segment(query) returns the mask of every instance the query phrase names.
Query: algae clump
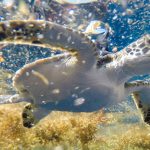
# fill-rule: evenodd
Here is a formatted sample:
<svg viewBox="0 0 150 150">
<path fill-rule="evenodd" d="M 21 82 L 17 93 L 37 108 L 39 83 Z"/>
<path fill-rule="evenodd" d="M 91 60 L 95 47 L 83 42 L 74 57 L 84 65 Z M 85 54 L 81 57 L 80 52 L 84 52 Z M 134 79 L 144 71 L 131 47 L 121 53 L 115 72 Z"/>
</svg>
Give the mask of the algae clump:
<svg viewBox="0 0 150 150">
<path fill-rule="evenodd" d="M 30 129 L 23 127 L 22 123 L 21 114 L 25 103 L 18 104 L 12 104 L 0 105 L 0 146 L 2 150 L 17 150 L 21 149 L 38 150 L 53 150 L 57 149 L 64 150 L 73 150 L 76 148 L 80 150 L 102 150 L 100 149 L 109 150 L 145 150 L 150 148 L 150 128 L 143 123 L 138 122 L 136 123 L 125 123 L 121 121 L 121 118 L 124 118 L 126 114 L 120 113 L 114 113 L 106 114 L 101 111 L 94 113 L 77 113 L 61 112 L 55 111 L 51 113 L 37 124 L 37 125 Z"/>
</svg>

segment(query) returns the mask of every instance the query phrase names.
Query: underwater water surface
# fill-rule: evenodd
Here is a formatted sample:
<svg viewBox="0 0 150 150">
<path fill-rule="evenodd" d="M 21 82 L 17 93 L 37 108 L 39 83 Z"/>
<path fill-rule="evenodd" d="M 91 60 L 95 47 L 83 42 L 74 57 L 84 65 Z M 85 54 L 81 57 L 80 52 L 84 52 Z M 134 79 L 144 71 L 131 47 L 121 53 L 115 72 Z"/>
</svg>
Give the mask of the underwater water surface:
<svg viewBox="0 0 150 150">
<path fill-rule="evenodd" d="M 22 112 L 27 102 L 23 102 L 15 104 L 4 104 L 0 105 L 0 150 L 23 150 L 29 149 L 38 150 L 84 150 L 150 150 L 150 126 L 144 123 L 141 117 L 140 111 L 136 107 L 134 101 L 130 95 L 123 100 L 114 105 L 95 112 L 89 113 L 77 113 L 53 111 L 39 122 L 37 125 L 29 129 L 24 127 L 22 123 Z M 11 20 L 41 20 L 50 21 L 83 32 L 92 21 L 101 21 L 100 27 L 102 36 L 106 31 L 108 34 L 104 46 L 108 52 L 112 52 L 113 50 L 120 51 L 125 47 L 145 34 L 150 34 L 150 1 L 148 0 L 100 0 L 93 2 L 89 0 L 89 3 L 79 4 L 71 4 L 66 1 L 44 0 L 0 0 L 0 22 Z M 55 51 L 51 49 L 27 45 L 20 45 L 4 43 L 0 45 L 0 96 L 5 95 L 14 95 L 16 92 L 12 84 L 12 79 L 16 71 L 23 67 L 24 65 L 35 61 L 36 60 L 62 53 L 59 49 Z M 130 80 L 142 80 L 149 79 L 148 73 L 140 76 L 135 76 Z M 81 100 L 76 101 L 76 105 L 81 105 L 85 102 Z M 97 35 L 91 35 L 91 41 L 97 39 Z"/>
</svg>

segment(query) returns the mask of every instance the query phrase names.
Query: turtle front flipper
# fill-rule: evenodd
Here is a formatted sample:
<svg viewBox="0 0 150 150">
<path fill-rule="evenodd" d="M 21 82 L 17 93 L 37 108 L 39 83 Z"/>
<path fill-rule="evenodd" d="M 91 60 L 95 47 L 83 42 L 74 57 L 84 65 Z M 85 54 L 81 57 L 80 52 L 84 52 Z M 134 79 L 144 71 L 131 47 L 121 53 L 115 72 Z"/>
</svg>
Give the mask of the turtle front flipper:
<svg viewBox="0 0 150 150">
<path fill-rule="evenodd" d="M 32 104 L 28 103 L 27 106 L 26 104 L 23 110 L 22 115 L 23 126 L 28 128 L 32 128 L 30 127 L 34 126 L 35 122 L 35 118 L 33 114 L 33 110 L 34 108 Z"/>
<path fill-rule="evenodd" d="M 0 22 L 0 44 L 25 44 L 30 45 L 39 46 L 52 49 L 55 50 L 62 50 L 67 51 L 71 53 L 76 52 L 78 56 L 78 62 L 83 63 L 86 68 L 86 69 L 90 69 L 91 66 L 96 63 L 95 56 L 95 55 L 98 56 L 98 52 L 97 51 L 96 46 L 86 35 L 81 32 L 73 30 L 61 25 L 50 22 L 37 20 L 33 21 L 25 20 L 27 21 L 19 20 L 10 20 L 12 21 L 8 21 Z"/>
<path fill-rule="evenodd" d="M 25 105 L 23 110 L 22 115 L 23 126 L 27 128 L 30 128 L 37 124 L 41 119 L 48 115 L 51 111 L 51 109 L 45 109 L 45 106 L 44 105 L 38 106 L 34 105 L 30 103 L 29 103 Z"/>
<path fill-rule="evenodd" d="M 13 84 L 14 86 L 22 97 L 28 98 L 33 100 L 34 101 L 30 103 L 36 104 L 40 104 L 50 102 L 55 102 L 63 100 L 68 97 L 73 95 L 77 90 L 79 85 L 86 89 L 89 83 L 87 83 L 87 75 L 88 73 L 84 71 L 84 67 L 76 62 L 79 61 L 73 56 L 69 53 L 65 54 L 59 54 L 59 55 L 43 59 L 40 59 L 32 63 L 26 65 L 22 68 L 16 72 L 16 74 L 13 79 Z"/>
</svg>

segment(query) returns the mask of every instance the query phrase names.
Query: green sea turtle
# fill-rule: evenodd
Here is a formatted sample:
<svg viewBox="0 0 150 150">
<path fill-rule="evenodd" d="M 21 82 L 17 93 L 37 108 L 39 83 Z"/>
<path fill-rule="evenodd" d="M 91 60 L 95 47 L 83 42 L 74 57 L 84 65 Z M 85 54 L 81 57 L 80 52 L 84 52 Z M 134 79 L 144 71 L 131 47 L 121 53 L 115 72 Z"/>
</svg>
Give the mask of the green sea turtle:
<svg viewBox="0 0 150 150">
<path fill-rule="evenodd" d="M 11 96 L 2 95 L 0 98 L 0 103 L 16 103 L 22 101 L 27 101 L 29 104 L 25 106 L 24 110 L 22 114 L 24 127 L 32 127 L 37 122 L 51 111 L 54 110 L 80 112 L 87 112 L 96 111 L 102 108 L 113 104 L 120 101 L 124 100 L 126 96 L 132 94 L 137 105 L 144 113 L 149 112 L 150 97 L 149 90 L 149 86 L 145 85 L 142 81 L 136 84 L 128 81 L 132 76 L 150 73 L 150 35 L 148 34 L 144 35 L 139 39 L 123 49 L 123 50 L 115 53 L 99 56 L 99 52 L 94 43 L 87 37 L 84 34 L 50 22 L 42 21 L 8 21 L 4 22 L 0 22 L 0 43 L 26 44 L 47 47 L 47 48 L 64 50 L 64 53 L 55 56 L 37 60 L 34 62 L 27 64 L 19 70 L 16 73 L 13 78 L 13 84 L 18 94 Z M 149 123 L 150 119 L 146 115 L 144 115 L 145 121 Z M 145 108 L 145 102 L 149 103 Z"/>
</svg>

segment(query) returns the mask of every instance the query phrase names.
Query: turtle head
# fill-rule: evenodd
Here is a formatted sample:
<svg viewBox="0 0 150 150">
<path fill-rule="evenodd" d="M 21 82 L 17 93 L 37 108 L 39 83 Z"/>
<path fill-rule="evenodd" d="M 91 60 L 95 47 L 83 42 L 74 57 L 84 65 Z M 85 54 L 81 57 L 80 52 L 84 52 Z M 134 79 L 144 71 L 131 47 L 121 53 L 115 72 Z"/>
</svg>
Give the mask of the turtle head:
<svg viewBox="0 0 150 150">
<path fill-rule="evenodd" d="M 137 75 L 150 73 L 150 34 L 146 34 L 148 35 L 145 35 L 138 40 L 134 42 L 124 49 L 122 55 L 123 53 L 122 59 L 123 57 L 122 64 L 124 69 L 127 73 L 127 69 L 128 71 L 130 76 L 132 76 Z"/>
<path fill-rule="evenodd" d="M 136 75 L 139 75 L 146 74 L 150 73 L 150 34 L 146 34 L 136 41 L 132 43 L 126 47 L 122 50 L 118 52 L 106 55 L 100 58 L 97 65 L 101 67 L 105 67 L 110 73 L 110 74 L 112 78 L 112 73 L 115 78 L 116 76 L 116 80 L 123 79 L 121 80 L 126 81 L 132 77 Z"/>
</svg>

